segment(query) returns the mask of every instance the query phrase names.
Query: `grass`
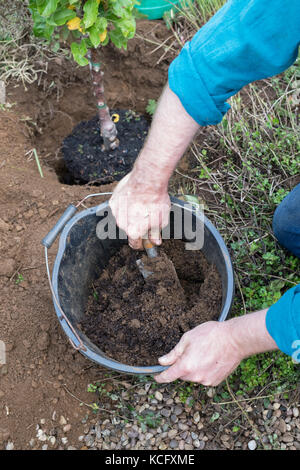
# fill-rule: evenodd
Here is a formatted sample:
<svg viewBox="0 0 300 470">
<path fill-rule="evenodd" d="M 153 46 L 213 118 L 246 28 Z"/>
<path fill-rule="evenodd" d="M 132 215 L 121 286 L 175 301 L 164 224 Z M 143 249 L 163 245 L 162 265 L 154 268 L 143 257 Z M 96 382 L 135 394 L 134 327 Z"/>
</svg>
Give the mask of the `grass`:
<svg viewBox="0 0 300 470">
<path fill-rule="evenodd" d="M 201 26 L 207 22 L 224 4 L 226 0 L 182 0 L 180 7 L 175 6 L 168 12 L 164 13 L 164 18 L 167 28 L 172 31 L 179 45 L 183 46 L 186 41 L 191 39 L 195 32 L 199 30 Z"/>
<path fill-rule="evenodd" d="M 42 78 L 40 77 L 47 72 L 47 63 L 57 57 L 64 57 L 69 54 L 68 50 L 62 49 L 59 45 L 58 37 L 54 36 L 50 42 L 34 37 L 31 27 L 31 17 L 27 7 L 27 2 L 22 0 L 15 0 L 9 3 L 4 0 L 0 0 L 0 79 L 6 83 L 10 80 L 21 81 L 26 89 L 26 85 L 29 85 Z"/>
</svg>

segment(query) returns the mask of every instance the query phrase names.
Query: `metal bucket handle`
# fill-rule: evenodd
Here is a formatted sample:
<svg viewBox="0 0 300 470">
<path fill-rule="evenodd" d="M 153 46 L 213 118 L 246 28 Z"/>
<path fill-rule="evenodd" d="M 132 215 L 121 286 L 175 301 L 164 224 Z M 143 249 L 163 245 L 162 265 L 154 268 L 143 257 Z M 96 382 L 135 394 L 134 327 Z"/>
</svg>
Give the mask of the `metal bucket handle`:
<svg viewBox="0 0 300 470">
<path fill-rule="evenodd" d="M 102 193 L 94 193 L 84 197 L 84 198 L 75 205 L 74 204 L 70 204 L 54 226 L 43 239 L 41 243 L 44 247 L 45 253 L 45 258 L 47 275 L 50 288 L 54 301 L 62 316 L 72 331 L 78 342 L 77 346 L 69 337 L 69 340 L 74 349 L 83 351 L 87 350 L 79 336 L 65 314 L 60 305 L 55 294 L 52 283 L 49 265 L 48 256 L 48 250 L 53 244 L 59 234 L 62 230 L 66 224 L 73 216 L 76 212 L 78 208 L 82 205 L 84 201 L 92 197 L 101 196 L 112 195 L 112 192 L 106 192 Z"/>
</svg>

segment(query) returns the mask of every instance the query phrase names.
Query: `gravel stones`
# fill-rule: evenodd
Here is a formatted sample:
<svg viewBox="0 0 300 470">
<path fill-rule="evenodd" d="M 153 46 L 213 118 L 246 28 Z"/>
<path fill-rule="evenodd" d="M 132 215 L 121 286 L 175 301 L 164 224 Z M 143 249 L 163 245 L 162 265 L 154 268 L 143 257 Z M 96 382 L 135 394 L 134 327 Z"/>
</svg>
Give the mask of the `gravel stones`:
<svg viewBox="0 0 300 470">
<path fill-rule="evenodd" d="M 280 402 L 271 403 L 266 407 L 262 405 L 257 414 L 256 426 L 261 434 L 259 438 L 253 434 L 252 430 L 242 428 L 234 432 L 221 421 L 222 417 L 221 410 L 217 405 L 203 405 L 196 401 L 194 406 L 190 407 L 178 400 L 178 396 L 167 387 L 154 391 L 150 383 L 150 387 L 143 385 L 132 392 L 128 389 L 126 400 L 135 410 L 128 421 L 122 416 L 123 412 L 120 408 L 115 408 L 115 414 L 109 414 L 104 420 L 102 413 L 90 423 L 88 419 L 82 420 L 81 435 L 72 442 L 74 427 L 69 423 L 70 419 L 51 410 L 51 432 L 47 426 L 47 419 L 43 418 L 39 420 L 35 441 L 30 444 L 31 448 L 47 449 L 90 450 L 157 450 L 200 451 L 206 449 L 235 449 L 248 450 L 265 449 L 300 450 L 300 431 L 299 408 L 295 406 L 286 406 Z M 7 432 L 2 439 L 4 447 L 13 445 L 11 436 Z M 220 413 L 220 417 L 216 423 L 211 421 L 211 416 L 216 412 Z M 248 414 L 253 413 L 254 408 L 249 407 Z M 113 411 L 113 406 L 109 406 L 109 410 Z"/>
<path fill-rule="evenodd" d="M 155 394 L 155 399 L 159 401 L 162 401 L 163 399 L 163 395 L 160 391 L 156 391 Z"/>
</svg>

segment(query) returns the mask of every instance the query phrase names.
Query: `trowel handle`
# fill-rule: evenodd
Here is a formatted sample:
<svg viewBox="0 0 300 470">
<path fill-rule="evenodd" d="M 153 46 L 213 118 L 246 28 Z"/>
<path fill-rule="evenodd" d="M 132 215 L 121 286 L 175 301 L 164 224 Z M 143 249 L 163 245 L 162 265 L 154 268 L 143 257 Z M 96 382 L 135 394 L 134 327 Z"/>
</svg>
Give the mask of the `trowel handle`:
<svg viewBox="0 0 300 470">
<path fill-rule="evenodd" d="M 143 245 L 146 252 L 149 258 L 155 258 L 159 255 L 158 254 L 156 246 L 151 243 L 149 239 L 143 239 Z"/>
</svg>

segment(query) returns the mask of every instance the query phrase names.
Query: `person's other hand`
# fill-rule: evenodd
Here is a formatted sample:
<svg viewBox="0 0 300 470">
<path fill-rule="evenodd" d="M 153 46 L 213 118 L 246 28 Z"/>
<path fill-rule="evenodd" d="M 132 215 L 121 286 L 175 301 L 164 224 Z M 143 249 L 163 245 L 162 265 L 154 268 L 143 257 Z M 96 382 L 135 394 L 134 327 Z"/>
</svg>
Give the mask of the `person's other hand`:
<svg viewBox="0 0 300 470">
<path fill-rule="evenodd" d="M 148 178 L 146 183 L 141 177 L 136 177 L 134 170 L 127 175 L 118 183 L 109 202 L 113 214 L 119 227 L 126 232 L 130 246 L 135 249 L 142 249 L 142 238 L 145 234 L 154 245 L 161 245 L 161 229 L 168 224 L 170 208 L 170 199 L 167 191 L 167 187 L 160 188 Z"/>
<path fill-rule="evenodd" d="M 223 322 L 209 321 L 198 326 L 184 334 L 178 344 L 166 355 L 158 359 L 161 365 L 170 367 L 158 375 L 155 376 L 155 380 L 160 383 L 168 383 L 178 379 L 200 383 L 207 386 L 216 386 L 220 383 L 230 374 L 234 371 L 244 357 L 242 352 L 232 340 L 230 325 L 228 321 Z"/>
</svg>

